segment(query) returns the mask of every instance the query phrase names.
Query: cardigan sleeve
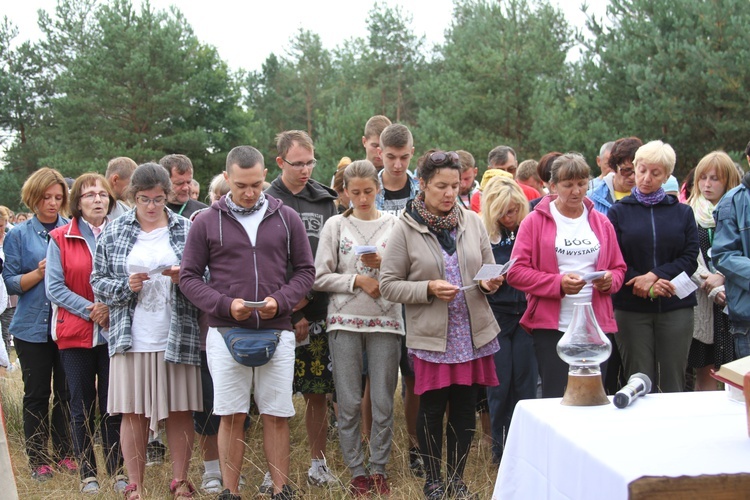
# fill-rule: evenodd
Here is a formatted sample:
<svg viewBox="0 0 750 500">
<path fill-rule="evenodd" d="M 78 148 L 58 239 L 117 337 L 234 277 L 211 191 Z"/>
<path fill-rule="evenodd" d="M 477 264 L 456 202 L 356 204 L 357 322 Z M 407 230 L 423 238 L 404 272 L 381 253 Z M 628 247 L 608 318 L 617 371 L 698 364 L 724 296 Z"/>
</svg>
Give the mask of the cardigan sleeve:
<svg viewBox="0 0 750 500">
<path fill-rule="evenodd" d="M 320 292 L 343 293 L 350 293 L 354 292 L 355 273 L 340 272 L 339 252 L 341 224 L 343 220 L 343 216 L 335 216 L 327 220 L 322 230 L 315 259 L 316 276 L 313 289 Z"/>
</svg>

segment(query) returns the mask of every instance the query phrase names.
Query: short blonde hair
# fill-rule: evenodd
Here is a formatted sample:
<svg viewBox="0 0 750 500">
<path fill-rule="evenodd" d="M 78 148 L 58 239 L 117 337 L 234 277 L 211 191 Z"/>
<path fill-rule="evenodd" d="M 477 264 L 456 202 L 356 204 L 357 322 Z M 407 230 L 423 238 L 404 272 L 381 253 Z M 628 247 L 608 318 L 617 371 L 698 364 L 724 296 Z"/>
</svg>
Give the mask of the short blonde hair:
<svg viewBox="0 0 750 500">
<path fill-rule="evenodd" d="M 519 225 L 529 212 L 529 202 L 517 182 L 510 178 L 501 176 L 491 178 L 482 192 L 481 211 L 481 216 L 490 238 L 495 239 L 500 235 L 501 231 L 499 220 L 512 206 L 519 205 Z"/>
<path fill-rule="evenodd" d="M 44 199 L 45 192 L 51 187 L 58 183 L 62 188 L 62 192 L 63 200 L 59 210 L 60 215 L 67 213 L 69 195 L 67 183 L 61 173 L 54 169 L 47 167 L 43 167 L 30 175 L 24 183 L 21 192 L 22 201 L 32 212 L 36 213 L 38 204 Z"/>
<path fill-rule="evenodd" d="M 664 167 L 667 177 L 673 174 L 676 161 L 676 155 L 674 150 L 670 145 L 659 140 L 647 142 L 636 151 L 633 163 L 634 167 L 638 167 L 641 163 L 658 165 Z"/>
<path fill-rule="evenodd" d="M 724 151 L 713 151 L 702 158 L 699 162 L 694 171 L 694 187 L 688 200 L 689 203 L 698 198 L 700 194 L 698 187 L 698 181 L 705 172 L 715 169 L 719 181 L 723 183 L 725 192 L 737 186 L 741 181 L 740 175 L 732 159 Z"/>
</svg>

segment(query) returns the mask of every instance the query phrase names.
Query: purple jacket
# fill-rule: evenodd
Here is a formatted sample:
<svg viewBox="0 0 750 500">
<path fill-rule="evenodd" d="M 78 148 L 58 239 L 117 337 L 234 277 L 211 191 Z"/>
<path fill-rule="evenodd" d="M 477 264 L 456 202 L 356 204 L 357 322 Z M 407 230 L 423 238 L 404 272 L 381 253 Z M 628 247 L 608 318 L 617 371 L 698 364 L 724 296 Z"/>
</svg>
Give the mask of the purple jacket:
<svg viewBox="0 0 750 500">
<path fill-rule="evenodd" d="M 315 277 L 314 261 L 305 229 L 298 214 L 278 200 L 266 194 L 267 210 L 259 226 L 255 246 L 250 241 L 244 228 L 228 209 L 223 197 L 195 218 L 188 235 L 180 270 L 180 289 L 189 300 L 208 315 L 208 324 L 212 327 L 229 327 L 240 326 L 253 329 L 291 329 L 291 310 L 311 288 Z M 233 299 L 240 298 L 251 301 L 261 301 L 268 296 L 274 298 L 278 304 L 278 316 L 269 320 L 261 320 L 256 310 L 246 321 L 239 322 L 231 316 L 230 310 Z M 210 271 L 208 281 L 203 280 L 206 268 Z M 291 269 L 290 278 L 286 280 L 287 268 Z"/>
</svg>

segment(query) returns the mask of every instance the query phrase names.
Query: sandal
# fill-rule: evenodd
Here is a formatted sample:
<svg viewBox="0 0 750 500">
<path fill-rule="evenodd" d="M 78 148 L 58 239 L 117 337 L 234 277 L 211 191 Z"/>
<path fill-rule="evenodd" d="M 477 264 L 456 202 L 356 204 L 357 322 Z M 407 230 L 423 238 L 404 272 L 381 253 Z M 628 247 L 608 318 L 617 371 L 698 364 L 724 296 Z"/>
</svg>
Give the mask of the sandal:
<svg viewBox="0 0 750 500">
<path fill-rule="evenodd" d="M 138 486 L 132 483 L 126 486 L 123 493 L 126 500 L 141 500 L 141 495 L 137 492 Z"/>
<path fill-rule="evenodd" d="M 187 480 L 183 480 L 173 479 L 170 485 L 170 491 L 174 496 L 176 498 L 192 498 L 196 490 L 191 483 Z M 176 491 L 183 486 L 188 487 L 188 491 Z"/>
</svg>

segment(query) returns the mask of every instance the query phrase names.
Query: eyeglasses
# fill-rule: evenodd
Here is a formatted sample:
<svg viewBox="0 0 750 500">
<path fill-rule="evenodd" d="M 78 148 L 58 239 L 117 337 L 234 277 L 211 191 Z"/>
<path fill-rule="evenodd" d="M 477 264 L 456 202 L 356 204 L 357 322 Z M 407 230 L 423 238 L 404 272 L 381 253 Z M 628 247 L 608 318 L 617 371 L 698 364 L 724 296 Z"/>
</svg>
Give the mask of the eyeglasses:
<svg viewBox="0 0 750 500">
<path fill-rule="evenodd" d="M 433 165 L 437 167 L 449 166 L 454 165 L 460 165 L 459 157 L 457 153 L 453 151 L 446 152 L 442 151 L 437 151 L 430 154 L 429 158 Z"/>
<path fill-rule="evenodd" d="M 284 158 L 282 158 L 283 161 L 292 167 L 296 169 L 301 169 L 306 167 L 315 168 L 316 165 L 318 160 L 316 159 L 309 160 L 308 162 L 296 162 L 292 163 L 287 160 Z"/>
<path fill-rule="evenodd" d="M 102 191 L 102 192 L 93 193 L 93 192 L 81 195 L 81 199 L 89 201 L 94 201 L 97 196 L 101 198 L 102 200 L 107 199 L 108 199 L 109 195 L 107 192 Z"/>
<path fill-rule="evenodd" d="M 618 165 L 618 172 L 624 177 L 629 177 L 633 175 L 634 173 L 634 168 L 622 168 Z"/>
<path fill-rule="evenodd" d="M 156 207 L 160 207 L 165 205 L 166 200 L 166 196 L 160 196 L 153 199 L 140 195 L 135 197 L 135 200 L 138 205 L 145 206 L 152 204 Z"/>
</svg>

